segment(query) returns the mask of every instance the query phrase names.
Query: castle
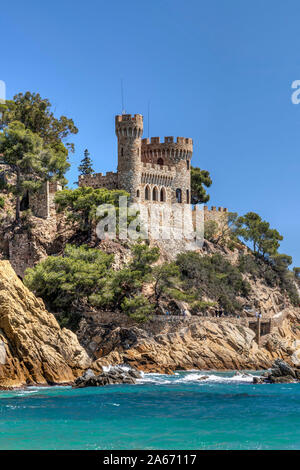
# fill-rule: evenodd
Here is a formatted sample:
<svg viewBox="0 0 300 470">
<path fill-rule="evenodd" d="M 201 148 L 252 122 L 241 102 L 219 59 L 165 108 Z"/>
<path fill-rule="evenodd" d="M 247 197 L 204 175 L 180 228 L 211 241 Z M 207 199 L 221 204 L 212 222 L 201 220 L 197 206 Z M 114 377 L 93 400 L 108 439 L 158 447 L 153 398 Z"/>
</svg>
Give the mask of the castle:
<svg viewBox="0 0 300 470">
<path fill-rule="evenodd" d="M 80 175 L 78 185 L 95 188 L 120 189 L 127 191 L 130 196 L 131 202 L 146 204 L 183 204 L 191 205 L 191 160 L 193 152 L 193 139 L 184 137 L 177 137 L 175 142 L 174 137 L 165 137 L 164 142 L 160 142 L 160 137 L 143 138 L 143 116 L 139 114 L 131 115 L 129 113 L 115 116 L 115 130 L 118 141 L 118 163 L 117 172 L 98 173 L 87 175 Z M 61 183 L 47 181 L 37 193 L 31 193 L 27 191 L 21 202 L 21 210 L 31 209 L 35 217 L 48 218 L 55 215 L 55 194 L 62 189 Z M 228 211 L 219 206 L 218 212 L 214 205 L 210 211 L 204 206 L 204 220 L 219 220 L 223 213 Z M 0 173 L 0 178 L 9 181 L 9 170 L 1 164 Z"/>
<path fill-rule="evenodd" d="M 165 137 L 164 142 L 160 142 L 160 137 L 143 138 L 143 116 L 139 114 L 132 115 L 124 114 L 115 116 L 115 129 L 118 141 L 118 165 L 117 172 L 109 172 L 104 175 L 100 173 L 79 176 L 79 186 L 87 186 L 95 188 L 122 189 L 129 193 L 132 202 L 145 203 L 149 202 L 164 203 L 176 203 L 191 204 L 191 198 L 190 172 L 193 149 L 192 138 L 178 137 L 175 142 L 174 137 Z"/>
</svg>

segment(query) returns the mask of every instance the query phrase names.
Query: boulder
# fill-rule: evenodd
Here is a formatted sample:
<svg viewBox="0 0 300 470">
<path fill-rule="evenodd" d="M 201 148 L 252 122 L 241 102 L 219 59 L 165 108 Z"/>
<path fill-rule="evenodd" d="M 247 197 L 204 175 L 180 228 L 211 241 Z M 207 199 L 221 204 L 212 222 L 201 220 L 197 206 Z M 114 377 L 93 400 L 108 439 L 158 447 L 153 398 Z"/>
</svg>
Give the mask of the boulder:
<svg viewBox="0 0 300 470">
<path fill-rule="evenodd" d="M 276 368 L 277 371 L 277 367 L 281 373 L 282 376 L 286 376 L 290 375 L 295 378 L 296 376 L 293 368 L 288 364 L 282 360 L 280 359 L 276 359 L 274 363 L 274 365 Z"/>
<path fill-rule="evenodd" d="M 91 371 L 82 375 L 82 376 L 76 379 L 73 386 L 74 388 L 93 387 L 103 386 L 107 385 L 116 384 L 135 384 L 137 379 L 141 377 L 141 373 L 133 368 L 124 368 L 118 366 L 111 368 L 107 371 L 105 371 L 98 375 L 96 375 Z"/>
<path fill-rule="evenodd" d="M 294 369 L 287 363 L 280 359 L 276 359 L 273 364 L 271 371 L 267 371 L 259 377 L 253 377 L 253 384 L 270 383 L 292 383 L 300 379 L 300 372 L 298 369 Z"/>
</svg>

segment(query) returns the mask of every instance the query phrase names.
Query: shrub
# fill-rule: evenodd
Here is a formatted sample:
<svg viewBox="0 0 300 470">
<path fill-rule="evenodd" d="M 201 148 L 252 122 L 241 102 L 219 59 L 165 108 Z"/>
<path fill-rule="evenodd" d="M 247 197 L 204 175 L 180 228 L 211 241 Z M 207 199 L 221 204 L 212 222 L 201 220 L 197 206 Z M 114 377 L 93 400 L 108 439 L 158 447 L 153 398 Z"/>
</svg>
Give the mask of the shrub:
<svg viewBox="0 0 300 470">
<path fill-rule="evenodd" d="M 52 309 L 57 310 L 69 311 L 78 306 L 79 301 L 88 300 L 93 293 L 100 289 L 113 260 L 113 255 L 109 255 L 99 250 L 89 248 L 86 246 L 77 247 L 70 245 L 66 245 L 64 256 L 51 256 L 44 260 L 34 267 L 26 270 L 24 281 L 25 285 L 33 291 L 45 301 Z"/>
<path fill-rule="evenodd" d="M 201 300 L 204 296 L 209 298 L 213 301 L 218 302 L 220 306 L 224 308 L 227 313 L 233 313 L 241 310 L 242 306 L 236 299 L 237 296 L 248 296 L 250 292 L 250 286 L 248 282 L 244 281 L 242 276 L 237 267 L 231 265 L 221 254 L 215 254 L 212 256 L 201 256 L 197 253 L 193 252 L 189 252 L 178 255 L 177 260 L 177 264 L 180 270 L 184 288 L 188 292 L 193 293 L 195 300 Z"/>
<path fill-rule="evenodd" d="M 144 295 L 138 294 L 131 298 L 125 298 L 121 305 L 124 312 L 131 318 L 138 322 L 143 322 L 149 319 L 152 312 L 153 314 L 154 307 Z"/>
</svg>

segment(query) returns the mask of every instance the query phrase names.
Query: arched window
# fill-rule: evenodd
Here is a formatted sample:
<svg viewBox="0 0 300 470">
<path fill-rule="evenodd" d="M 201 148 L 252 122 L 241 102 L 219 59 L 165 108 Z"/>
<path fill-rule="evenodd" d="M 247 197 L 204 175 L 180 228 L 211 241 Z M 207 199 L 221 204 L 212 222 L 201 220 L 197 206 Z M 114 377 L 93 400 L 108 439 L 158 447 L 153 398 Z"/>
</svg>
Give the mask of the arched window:
<svg viewBox="0 0 300 470">
<path fill-rule="evenodd" d="M 140 192 L 138 188 L 136 195 L 137 195 L 137 198 L 141 197 L 140 196 Z"/>
<path fill-rule="evenodd" d="M 190 160 L 187 160 L 187 170 L 191 169 L 190 168 Z"/>
<path fill-rule="evenodd" d="M 182 203 L 182 192 L 180 188 L 177 188 L 176 191 L 176 202 L 178 203 Z"/>
<path fill-rule="evenodd" d="M 150 200 L 150 191 L 148 186 L 146 186 L 145 191 L 145 200 Z"/>
<path fill-rule="evenodd" d="M 164 164 L 164 160 L 162 158 L 158 158 L 157 163 L 159 165 L 163 166 Z"/>
<path fill-rule="evenodd" d="M 158 192 L 156 187 L 154 187 L 153 190 L 152 199 L 153 201 L 157 201 L 158 199 Z"/>
<path fill-rule="evenodd" d="M 190 203 L 189 190 L 187 190 L 186 193 L 186 203 L 189 204 Z"/>
<path fill-rule="evenodd" d="M 161 188 L 160 195 L 160 200 L 161 202 L 165 202 L 166 200 L 166 196 L 165 189 L 163 188 Z"/>
</svg>

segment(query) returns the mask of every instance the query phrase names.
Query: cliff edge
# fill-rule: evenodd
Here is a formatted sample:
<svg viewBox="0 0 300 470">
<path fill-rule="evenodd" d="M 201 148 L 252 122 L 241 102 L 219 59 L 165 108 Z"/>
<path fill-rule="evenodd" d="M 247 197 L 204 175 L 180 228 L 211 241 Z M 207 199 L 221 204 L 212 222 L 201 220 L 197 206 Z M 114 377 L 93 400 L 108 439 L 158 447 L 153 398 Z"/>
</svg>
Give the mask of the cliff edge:
<svg viewBox="0 0 300 470">
<path fill-rule="evenodd" d="M 65 328 L 61 329 L 54 316 L 47 311 L 42 301 L 34 296 L 22 283 L 8 261 L 0 261 L 0 388 L 20 387 L 26 385 L 36 385 L 59 384 L 72 382 L 90 365 L 90 360 L 84 349 L 80 345 L 75 334 Z"/>
</svg>

